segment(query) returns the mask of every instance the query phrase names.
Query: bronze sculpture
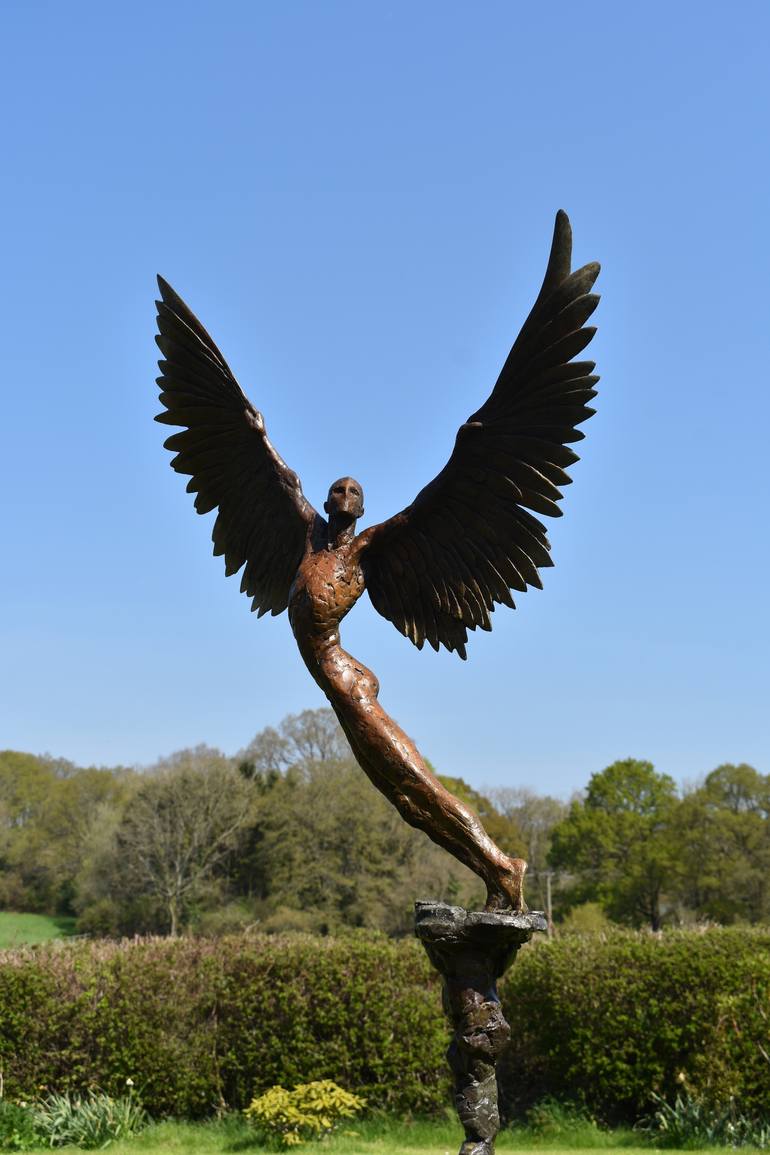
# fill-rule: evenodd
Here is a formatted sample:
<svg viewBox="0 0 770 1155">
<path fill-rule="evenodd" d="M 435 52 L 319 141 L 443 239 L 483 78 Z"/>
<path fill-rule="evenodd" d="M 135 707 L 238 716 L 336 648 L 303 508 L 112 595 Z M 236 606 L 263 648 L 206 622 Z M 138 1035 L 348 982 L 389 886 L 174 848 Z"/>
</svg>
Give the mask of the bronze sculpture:
<svg viewBox="0 0 770 1155">
<path fill-rule="evenodd" d="M 187 486 L 199 514 L 219 508 L 213 531 L 214 554 L 224 556 L 228 576 L 244 568 L 241 586 L 261 615 L 286 610 L 303 659 L 332 706 L 365 773 L 406 819 L 478 874 L 487 885 L 487 911 L 525 910 L 522 889 L 525 862 L 507 857 L 487 835 L 476 815 L 449 793 L 427 767 L 412 742 L 379 705 L 377 677 L 340 647 L 339 624 L 366 588 L 376 609 L 419 648 L 426 642 L 466 656 L 467 629 L 489 629 L 495 602 L 514 607 L 511 591 L 541 585 L 537 569 L 552 565 L 544 526 L 531 512 L 559 516 L 560 488 L 571 480 L 564 470 L 579 458 L 567 445 L 583 437 L 576 427 L 594 412 L 586 404 L 595 394 L 594 363 L 572 361 L 588 344 L 595 330 L 585 325 L 599 299 L 591 290 L 600 268 L 595 262 L 571 273 L 571 229 L 566 213 L 558 212 L 544 284 L 488 399 L 460 428 L 449 463 L 404 511 L 356 535 L 355 525 L 364 512 L 362 487 L 347 476 L 331 485 L 322 518 L 303 496 L 299 481 L 268 441 L 262 416 L 249 402 L 208 333 L 162 277 L 158 313 L 161 399 L 166 409 L 156 420 L 185 428 L 164 443 L 176 453 L 171 466 L 191 478 Z"/>
</svg>

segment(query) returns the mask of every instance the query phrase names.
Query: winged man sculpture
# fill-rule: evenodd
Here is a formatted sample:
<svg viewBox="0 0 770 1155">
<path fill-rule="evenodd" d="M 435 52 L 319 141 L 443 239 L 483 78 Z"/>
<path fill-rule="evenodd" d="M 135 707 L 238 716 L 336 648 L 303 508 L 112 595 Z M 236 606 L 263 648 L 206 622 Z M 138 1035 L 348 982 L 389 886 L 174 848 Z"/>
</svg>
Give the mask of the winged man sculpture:
<svg viewBox="0 0 770 1155">
<path fill-rule="evenodd" d="M 537 570 L 553 565 L 545 528 L 534 514 L 559 516 L 560 488 L 571 481 L 565 470 L 579 458 L 568 446 L 584 437 L 576 427 L 594 412 L 587 404 L 595 395 L 594 362 L 573 360 L 589 343 L 596 329 L 585 324 L 599 301 L 591 290 L 600 268 L 595 262 L 571 272 L 571 228 L 566 214 L 559 211 L 543 286 L 487 400 L 460 428 L 448 463 L 408 506 L 388 520 L 357 533 L 355 524 L 365 511 L 362 486 L 349 476 L 331 484 L 322 517 L 305 498 L 298 478 L 270 444 L 261 413 L 248 400 L 211 337 L 173 289 L 159 276 L 158 329 L 162 423 L 185 427 L 164 443 L 174 453 L 172 468 L 191 477 L 187 487 L 200 514 L 219 509 L 213 529 L 214 555 L 223 555 L 228 576 L 243 569 L 241 588 L 259 614 L 287 612 L 303 660 L 335 711 L 361 769 L 406 819 L 479 875 L 487 887 L 487 910 L 523 910 L 524 861 L 506 856 L 487 835 L 477 816 L 445 788 L 425 763 L 411 740 L 380 706 L 376 676 L 340 646 L 341 621 L 366 589 L 375 608 L 420 649 L 426 641 L 465 657 L 469 630 L 488 629 L 496 602 L 514 608 L 512 592 L 542 585 Z"/>
</svg>

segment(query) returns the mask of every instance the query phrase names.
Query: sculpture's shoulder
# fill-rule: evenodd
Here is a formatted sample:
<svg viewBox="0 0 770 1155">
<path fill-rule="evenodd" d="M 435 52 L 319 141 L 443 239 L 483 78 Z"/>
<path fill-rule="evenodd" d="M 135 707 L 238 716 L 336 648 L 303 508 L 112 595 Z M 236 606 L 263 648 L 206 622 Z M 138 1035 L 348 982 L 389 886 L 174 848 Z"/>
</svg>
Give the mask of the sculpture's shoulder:
<svg viewBox="0 0 770 1155">
<path fill-rule="evenodd" d="M 379 523 L 368 527 L 357 534 L 351 545 L 351 551 L 356 560 L 360 560 L 361 557 L 383 531 L 383 523 Z"/>
</svg>

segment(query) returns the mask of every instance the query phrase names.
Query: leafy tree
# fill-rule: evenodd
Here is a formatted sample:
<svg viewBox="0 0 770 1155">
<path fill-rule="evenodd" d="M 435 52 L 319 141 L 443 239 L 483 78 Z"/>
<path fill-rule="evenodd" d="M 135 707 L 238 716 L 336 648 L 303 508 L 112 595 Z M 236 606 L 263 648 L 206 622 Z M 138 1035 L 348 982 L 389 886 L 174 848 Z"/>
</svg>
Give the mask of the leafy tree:
<svg viewBox="0 0 770 1155">
<path fill-rule="evenodd" d="M 265 908 L 268 928 L 303 927 L 319 929 L 347 926 L 372 926 L 389 933 L 410 933 L 413 903 L 418 896 L 452 900 L 477 888 L 477 879 L 420 833 L 407 825 L 351 759 L 346 761 L 320 761 L 291 769 L 271 793 L 262 816 L 263 850 L 269 900 Z M 303 912 L 303 920 L 297 923 L 295 911 Z"/>
<path fill-rule="evenodd" d="M 0 905 L 16 909 L 42 909 L 38 894 L 33 893 L 35 888 L 34 866 L 24 874 L 19 868 L 23 860 L 20 850 L 30 828 L 34 827 L 55 779 L 50 767 L 44 759 L 17 751 L 5 750 L 0 753 Z"/>
<path fill-rule="evenodd" d="M 770 919 L 770 775 L 762 775 L 750 766 L 725 764 L 708 774 L 703 783 L 683 798 L 675 824 L 675 836 L 680 849 L 682 867 L 679 894 L 685 906 L 700 916 L 728 923 L 740 918 L 754 923 Z"/>
<path fill-rule="evenodd" d="M 0 751 L 0 829 L 3 833 L 3 849 L 7 846 L 13 832 L 23 828 L 35 819 L 55 778 L 52 768 L 46 759 L 34 755 L 11 750 Z"/>
<path fill-rule="evenodd" d="M 675 783 L 668 775 L 657 773 L 651 763 L 628 758 L 615 763 L 591 777 L 584 799 L 572 802 L 567 817 L 553 829 L 550 859 L 553 866 L 576 872 L 581 877 L 574 896 L 582 901 L 598 899 L 613 918 L 636 925 L 647 922 L 654 931 L 661 927 L 664 888 L 670 884 L 676 858 L 671 826 L 677 803 Z"/>
<path fill-rule="evenodd" d="M 5 751 L 0 754 L 0 905 L 19 909 L 47 911 L 53 913 L 70 913 L 75 877 L 86 855 L 94 823 L 106 804 L 117 804 L 127 788 L 128 771 L 91 768 L 82 769 L 62 759 Z"/>
<path fill-rule="evenodd" d="M 244 835 L 237 858 L 233 863 L 232 879 L 236 893 L 249 899 L 268 899 L 268 868 L 271 851 L 265 843 L 265 825 L 263 819 L 274 800 L 267 797 L 286 777 L 292 785 L 301 779 L 307 780 L 309 768 L 324 762 L 350 762 L 352 757 L 348 744 L 333 712 L 326 707 L 287 716 L 277 728 L 268 727 L 257 733 L 248 746 L 235 757 L 241 774 L 250 781 L 263 803 L 255 807 L 253 819 Z"/>
</svg>

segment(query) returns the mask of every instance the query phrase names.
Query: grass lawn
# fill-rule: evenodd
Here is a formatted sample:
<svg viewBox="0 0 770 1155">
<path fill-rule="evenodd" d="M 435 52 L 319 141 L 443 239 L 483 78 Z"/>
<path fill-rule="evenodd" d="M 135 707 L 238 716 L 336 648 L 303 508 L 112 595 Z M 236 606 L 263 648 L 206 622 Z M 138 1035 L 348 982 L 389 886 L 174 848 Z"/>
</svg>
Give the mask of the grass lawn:
<svg viewBox="0 0 770 1155">
<path fill-rule="evenodd" d="M 322 1141 L 304 1144 L 297 1148 L 284 1149 L 303 1155 L 444 1155 L 456 1155 L 463 1137 L 458 1124 L 418 1122 L 409 1124 L 367 1120 Z M 110 1144 L 109 1151 L 114 1155 L 177 1155 L 188 1152 L 192 1155 L 232 1155 L 265 1150 L 241 1120 L 233 1119 L 217 1123 L 191 1124 L 165 1122 L 153 1126 L 132 1140 Z M 641 1145 L 640 1136 L 629 1131 L 603 1132 L 588 1125 L 563 1135 L 552 1138 L 523 1130 L 502 1132 L 496 1144 L 498 1153 L 529 1151 L 546 1155 L 565 1155 L 576 1150 L 602 1150 L 623 1149 L 627 1155 L 654 1155 L 655 1147 Z M 724 1154 L 724 1148 L 710 1148 L 701 1150 Z M 60 1148 L 73 1153 L 77 1148 Z M 747 1154 L 753 1149 L 743 1148 Z"/>
<path fill-rule="evenodd" d="M 32 945 L 53 939 L 67 937 L 75 932 L 75 919 L 70 917 L 52 917 L 30 913 L 0 912 L 0 949 L 7 949 L 25 945 Z"/>
</svg>

